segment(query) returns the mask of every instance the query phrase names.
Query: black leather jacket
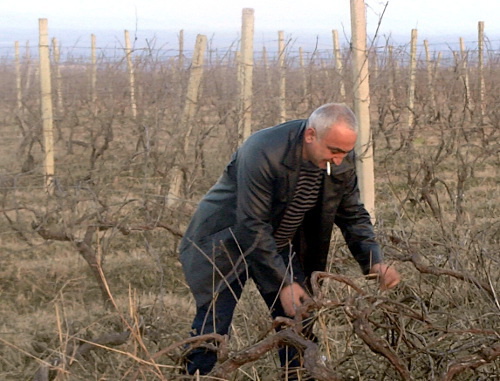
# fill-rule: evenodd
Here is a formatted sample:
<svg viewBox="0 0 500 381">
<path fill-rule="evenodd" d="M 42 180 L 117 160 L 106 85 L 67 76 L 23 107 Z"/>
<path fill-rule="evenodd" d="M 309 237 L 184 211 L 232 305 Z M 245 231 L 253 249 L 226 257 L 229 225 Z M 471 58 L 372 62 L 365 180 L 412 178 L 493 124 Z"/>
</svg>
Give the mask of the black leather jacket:
<svg viewBox="0 0 500 381">
<path fill-rule="evenodd" d="M 286 207 L 293 197 L 302 158 L 302 139 L 307 120 L 296 120 L 256 132 L 234 153 L 223 174 L 201 201 L 180 244 L 180 258 L 187 281 L 199 306 L 209 303 L 217 290 L 231 283 L 238 276 L 245 273 L 253 279 L 262 293 L 276 292 L 282 284 L 288 284 L 293 281 L 287 274 L 287 269 L 283 259 L 277 252 L 273 234 L 284 214 Z M 334 223 L 340 228 L 351 252 L 365 274 L 374 263 L 382 262 L 381 250 L 376 241 L 369 214 L 359 200 L 354 153 L 350 152 L 339 166 L 333 166 L 330 177 L 325 172 L 322 188 L 317 206 L 308 212 L 294 240 L 294 247 L 306 278 L 314 271 L 325 271 L 332 230 Z"/>
</svg>

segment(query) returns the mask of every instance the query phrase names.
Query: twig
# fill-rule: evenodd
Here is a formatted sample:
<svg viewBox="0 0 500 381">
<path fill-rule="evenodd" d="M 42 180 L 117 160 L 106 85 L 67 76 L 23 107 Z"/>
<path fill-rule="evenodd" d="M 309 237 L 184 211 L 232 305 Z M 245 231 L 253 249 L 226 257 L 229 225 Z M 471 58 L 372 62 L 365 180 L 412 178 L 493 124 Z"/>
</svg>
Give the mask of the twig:
<svg viewBox="0 0 500 381">
<path fill-rule="evenodd" d="M 399 260 L 406 262 L 412 262 L 415 267 L 419 272 L 432 275 L 439 276 L 445 275 L 453 277 L 460 280 L 465 281 L 478 287 L 481 288 L 488 293 L 488 294 L 494 301 L 495 295 L 489 284 L 483 281 L 479 280 L 472 276 L 463 274 L 463 273 L 457 271 L 446 269 L 441 268 L 433 266 L 428 266 L 422 263 L 420 255 L 416 253 L 413 253 L 406 257 L 400 257 Z"/>
<path fill-rule="evenodd" d="M 493 347 L 489 348 L 485 347 L 481 348 L 477 355 L 468 356 L 458 359 L 450 364 L 450 365 L 443 375 L 440 381 L 453 381 L 454 376 L 468 369 L 476 369 L 482 366 L 492 362 L 500 357 L 500 343 L 496 343 Z"/>
<path fill-rule="evenodd" d="M 371 327 L 368 320 L 368 316 L 372 311 L 371 307 L 359 312 L 352 306 L 347 306 L 346 311 L 353 319 L 354 331 L 374 353 L 377 353 L 383 356 L 391 363 L 401 376 L 403 380 L 413 380 L 407 367 L 403 362 L 391 348 L 387 342 L 377 337 Z"/>
</svg>

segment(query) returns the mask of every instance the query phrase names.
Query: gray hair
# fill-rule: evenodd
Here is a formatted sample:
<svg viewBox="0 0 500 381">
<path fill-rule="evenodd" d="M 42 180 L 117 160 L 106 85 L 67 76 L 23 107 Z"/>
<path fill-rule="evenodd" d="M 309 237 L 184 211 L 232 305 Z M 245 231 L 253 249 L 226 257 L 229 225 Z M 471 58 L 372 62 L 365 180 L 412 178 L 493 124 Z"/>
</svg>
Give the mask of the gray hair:
<svg viewBox="0 0 500 381">
<path fill-rule="evenodd" d="M 337 123 L 342 122 L 346 123 L 348 127 L 357 133 L 358 131 L 358 126 L 355 114 L 352 111 L 348 106 L 342 103 L 329 103 L 321 106 L 312 112 L 307 122 L 307 127 L 313 127 L 317 132 L 319 137 L 322 137 L 327 130 Z"/>
</svg>

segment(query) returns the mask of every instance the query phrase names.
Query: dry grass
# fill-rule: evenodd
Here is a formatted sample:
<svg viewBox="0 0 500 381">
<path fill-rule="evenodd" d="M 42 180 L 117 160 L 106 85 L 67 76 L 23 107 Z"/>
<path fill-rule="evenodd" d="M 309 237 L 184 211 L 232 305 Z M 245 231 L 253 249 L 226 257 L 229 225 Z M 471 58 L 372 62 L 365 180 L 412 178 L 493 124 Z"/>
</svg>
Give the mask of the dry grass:
<svg viewBox="0 0 500 381">
<path fill-rule="evenodd" d="M 0 127 L 3 136 L 0 179 L 0 246 L 2 250 L 0 272 L 0 377 L 5 380 L 32 379 L 39 368 L 49 370 L 44 361 L 63 360 L 47 377 L 60 380 L 178 379 L 183 345 L 155 358 L 155 354 L 188 338 L 194 307 L 177 258 L 178 231 L 182 231 L 197 200 L 217 178 L 235 146 L 237 117 L 235 69 L 231 62 L 220 62 L 208 68 L 195 124 L 198 129 L 185 165 L 186 182 L 184 206 L 175 211 L 167 208 L 164 200 L 182 132 L 177 129 L 187 75 L 171 62 L 138 61 L 138 120 L 129 117 L 124 74 L 113 63 L 101 62 L 97 111 L 88 102 L 83 73 L 67 71 L 65 110 L 56 117 L 56 162 L 58 186 L 53 197 L 43 192 L 41 137 L 36 92 L 26 93 L 24 111 L 4 112 Z M 500 213 L 498 85 L 500 65 L 492 61 L 485 117 L 464 110 L 459 77 L 447 66 L 436 73 L 436 109 L 432 109 L 425 87 L 426 77 L 420 72 L 414 131 L 405 127 L 405 81 L 401 81 L 392 100 L 388 98 L 390 66 L 380 68 L 372 83 L 372 113 L 376 150 L 377 192 L 377 229 L 387 257 L 403 274 L 403 283 L 390 293 L 379 293 L 374 282 L 361 277 L 337 230 L 333 236 L 329 273 L 347 275 L 363 292 L 334 279 L 323 283 L 323 305 L 316 310 L 318 347 L 327 367 L 343 380 L 390 380 L 406 378 L 396 367 L 399 360 L 415 380 L 445 380 L 457 364 L 471 365 L 456 373 L 455 380 L 494 380 L 500 373 L 498 357 L 488 361 L 488 353 L 499 346 L 500 288 Z M 332 68 L 324 69 L 312 62 L 305 72 L 310 87 L 304 91 L 301 71 L 288 68 L 289 119 L 305 117 L 311 108 L 328 101 L 341 101 L 336 91 L 340 77 Z M 234 355 L 271 336 L 272 321 L 254 285 L 249 284 L 237 309 L 228 350 Z M 256 68 L 254 122 L 259 128 L 274 125 L 277 119 L 275 86 L 268 86 L 268 76 L 262 67 Z M 226 375 L 231 380 L 277 380 L 280 371 L 274 350 Z M 99 279 L 88 263 L 101 270 L 114 308 L 105 308 Z M 368 344 L 376 338 L 386 342 L 393 356 L 381 355 Z M 355 326 L 364 319 L 375 335 L 365 340 Z M 4 93 L 0 109 L 9 110 L 14 94 Z M 87 341 L 100 342 L 100 347 L 77 353 Z M 99 158 L 93 154 L 106 144 L 110 145 Z M 23 168 L 30 156 L 34 157 L 31 168 Z M 80 243 L 89 244 L 86 252 Z"/>
</svg>

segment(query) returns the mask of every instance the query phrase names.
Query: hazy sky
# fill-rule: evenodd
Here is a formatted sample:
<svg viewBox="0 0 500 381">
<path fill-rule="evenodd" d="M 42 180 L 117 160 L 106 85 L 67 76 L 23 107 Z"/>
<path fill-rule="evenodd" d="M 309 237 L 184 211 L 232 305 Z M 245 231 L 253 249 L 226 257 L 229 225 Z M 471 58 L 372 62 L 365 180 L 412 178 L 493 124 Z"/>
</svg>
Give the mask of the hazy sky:
<svg viewBox="0 0 500 381">
<path fill-rule="evenodd" d="M 47 18 L 49 22 L 49 30 L 74 29 L 84 32 L 114 29 L 118 31 L 129 30 L 181 30 L 210 35 L 219 32 L 229 32 L 240 33 L 242 8 L 253 8 L 255 12 L 255 32 L 257 37 L 260 32 L 283 30 L 298 36 L 301 32 L 316 33 L 328 33 L 335 28 L 341 33 L 350 34 L 350 0 L 304 0 L 300 1 L 282 0 L 203 0 L 86 0 L 82 1 L 60 0 L 0 0 L 0 30 L 8 28 L 38 29 L 38 18 Z M 443 35 L 458 36 L 477 36 L 477 21 L 484 21 L 486 35 L 497 40 L 500 35 L 500 0 L 393 0 L 387 1 L 367 0 L 368 32 L 371 36 L 377 27 L 377 23 L 386 3 L 388 4 L 380 29 L 380 35 L 410 35 L 411 29 L 416 27 L 421 38 Z M 0 39 L 14 39 L 15 36 L 4 36 Z"/>
</svg>

